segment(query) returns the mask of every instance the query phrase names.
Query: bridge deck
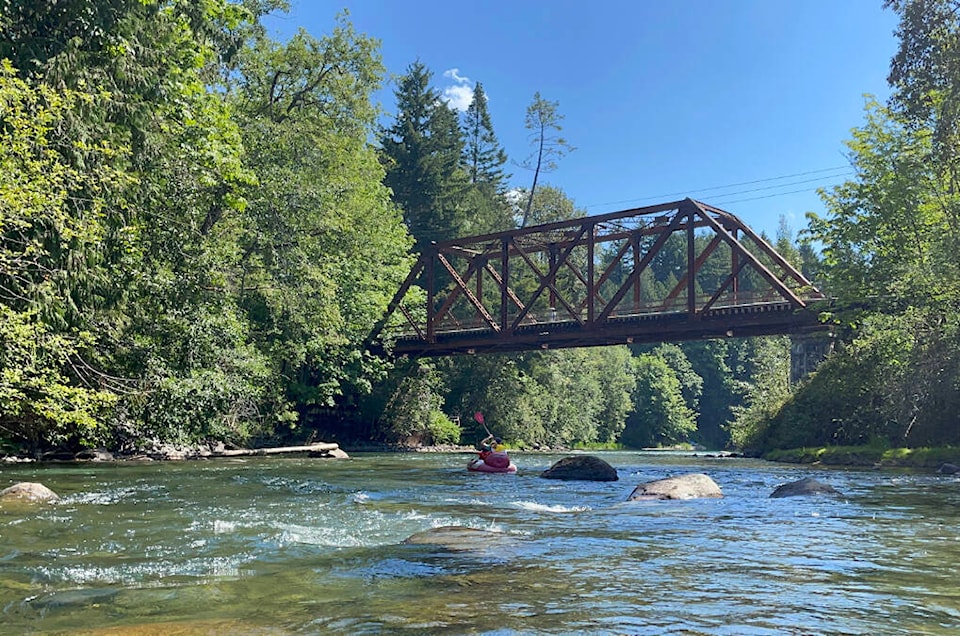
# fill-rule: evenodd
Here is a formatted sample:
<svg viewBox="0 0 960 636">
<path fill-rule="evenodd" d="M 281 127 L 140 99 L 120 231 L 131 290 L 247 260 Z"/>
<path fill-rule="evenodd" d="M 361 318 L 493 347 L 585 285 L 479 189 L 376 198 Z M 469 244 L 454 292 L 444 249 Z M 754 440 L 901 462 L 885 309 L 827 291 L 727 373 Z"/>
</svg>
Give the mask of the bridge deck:
<svg viewBox="0 0 960 636">
<path fill-rule="evenodd" d="M 534 349 L 551 349 L 621 344 L 671 342 L 715 338 L 748 337 L 821 331 L 828 328 L 818 320 L 816 311 L 795 309 L 790 303 L 781 302 L 721 308 L 690 318 L 686 312 L 645 313 L 612 317 L 601 325 L 584 325 L 571 320 L 521 325 L 506 338 L 489 327 L 471 326 L 437 332 L 433 342 L 426 342 L 415 334 L 407 333 L 397 337 L 392 347 L 392 354 L 417 357 L 462 354 L 502 353 Z"/>
</svg>

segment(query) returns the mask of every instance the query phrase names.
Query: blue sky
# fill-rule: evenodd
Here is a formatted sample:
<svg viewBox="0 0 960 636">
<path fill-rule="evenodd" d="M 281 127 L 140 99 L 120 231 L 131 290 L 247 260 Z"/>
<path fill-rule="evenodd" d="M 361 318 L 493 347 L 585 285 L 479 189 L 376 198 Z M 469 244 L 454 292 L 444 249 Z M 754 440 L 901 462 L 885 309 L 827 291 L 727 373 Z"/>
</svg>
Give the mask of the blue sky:
<svg viewBox="0 0 960 636">
<path fill-rule="evenodd" d="M 301 27 L 318 38 L 331 30 L 337 13 L 346 8 L 356 30 L 379 39 L 384 63 L 390 76 L 399 76 L 417 58 L 434 72 L 434 86 L 465 104 L 476 81 L 483 83 L 497 135 L 512 161 L 522 161 L 532 150 L 523 122 L 534 92 L 559 103 L 564 137 L 575 147 L 544 180 L 560 188 L 591 215 L 679 199 L 687 195 L 735 213 L 755 229 L 773 236 L 783 215 L 795 231 L 805 226 L 804 213 L 825 211 L 815 188 L 838 183 L 851 174 L 843 143 L 863 120 L 864 94 L 887 98 L 886 76 L 895 47 L 896 16 L 877 0 L 536 0 L 292 0 L 292 11 L 267 22 L 273 36 L 284 39 Z M 529 186 L 533 173 L 512 165 L 512 186 Z M 377 96 L 387 113 L 394 111 L 392 82 Z"/>
</svg>

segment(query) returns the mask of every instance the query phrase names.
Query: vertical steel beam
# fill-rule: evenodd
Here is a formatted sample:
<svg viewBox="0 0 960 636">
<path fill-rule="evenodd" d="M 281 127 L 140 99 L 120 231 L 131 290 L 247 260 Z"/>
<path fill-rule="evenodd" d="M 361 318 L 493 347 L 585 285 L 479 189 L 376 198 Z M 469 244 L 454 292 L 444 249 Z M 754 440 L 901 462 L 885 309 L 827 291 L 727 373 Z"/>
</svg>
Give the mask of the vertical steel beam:
<svg viewBox="0 0 960 636">
<path fill-rule="evenodd" d="M 436 343 L 435 328 L 435 291 L 437 252 L 436 244 L 434 241 L 427 249 L 427 308 L 427 314 L 426 318 L 427 324 L 427 341 L 430 343 Z"/>
<path fill-rule="evenodd" d="M 587 307 L 587 318 L 586 323 L 593 326 L 595 318 L 595 300 L 597 292 L 595 274 L 595 259 L 596 225 L 593 223 L 589 223 L 587 243 L 588 250 L 587 261 L 587 296 L 588 300 Z M 566 257 L 569 258 L 570 254 Z"/>
<path fill-rule="evenodd" d="M 692 319 L 696 318 L 696 279 L 695 275 L 696 269 L 695 238 L 695 211 L 693 206 L 688 206 L 687 226 L 686 230 L 687 244 L 687 302 L 688 318 Z"/>
<path fill-rule="evenodd" d="M 508 319 L 509 279 L 509 255 L 510 237 L 503 237 L 501 240 L 501 295 L 500 314 L 501 336 L 507 337 L 509 324 Z"/>
<path fill-rule="evenodd" d="M 735 273 L 732 283 L 732 294 L 734 304 L 738 304 L 739 300 L 740 282 L 740 277 L 739 273 L 740 269 L 739 260 L 739 253 L 736 249 L 731 249 L 731 272 Z M 739 241 L 738 233 L 738 229 L 734 228 L 731 233 L 735 241 Z"/>
<path fill-rule="evenodd" d="M 640 259 L 640 243 L 641 233 L 637 231 L 631 232 L 630 241 L 632 246 L 633 260 L 633 267 L 630 276 L 634 279 L 633 288 L 634 304 L 633 311 L 638 312 L 640 308 L 641 299 L 640 272 L 637 271 L 636 265 Z"/>
<path fill-rule="evenodd" d="M 556 269 L 557 253 L 556 245 L 552 243 L 549 245 L 548 256 L 548 266 L 549 278 L 548 282 L 549 290 L 549 307 L 552 309 L 556 308 L 557 298 L 556 292 L 554 290 L 556 283 L 556 277 L 555 273 Z"/>
<path fill-rule="evenodd" d="M 486 259 L 485 254 L 480 256 L 476 257 L 478 263 L 475 269 L 477 273 L 476 286 L 476 296 L 483 304 L 483 279 L 484 267 Z"/>
</svg>

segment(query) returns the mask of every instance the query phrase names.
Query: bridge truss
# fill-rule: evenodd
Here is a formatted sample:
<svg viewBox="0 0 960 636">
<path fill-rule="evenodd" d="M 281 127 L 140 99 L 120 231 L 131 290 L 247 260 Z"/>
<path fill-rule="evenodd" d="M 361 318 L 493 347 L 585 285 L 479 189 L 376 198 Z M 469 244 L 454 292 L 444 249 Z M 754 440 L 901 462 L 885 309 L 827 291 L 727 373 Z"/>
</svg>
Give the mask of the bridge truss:
<svg viewBox="0 0 960 636">
<path fill-rule="evenodd" d="M 712 338 L 797 333 L 824 329 L 816 311 L 827 298 L 781 255 L 733 214 L 691 199 L 427 245 L 374 331 L 373 340 L 393 355 L 432 356 Z"/>
</svg>

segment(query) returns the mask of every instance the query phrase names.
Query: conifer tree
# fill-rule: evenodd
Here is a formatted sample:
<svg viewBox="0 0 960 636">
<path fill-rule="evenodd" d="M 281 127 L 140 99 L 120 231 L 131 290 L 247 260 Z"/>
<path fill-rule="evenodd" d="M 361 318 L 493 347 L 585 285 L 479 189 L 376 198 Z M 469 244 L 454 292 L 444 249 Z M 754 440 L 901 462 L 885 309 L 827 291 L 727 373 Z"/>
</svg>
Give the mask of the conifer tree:
<svg viewBox="0 0 960 636">
<path fill-rule="evenodd" d="M 505 180 L 509 177 L 502 171 L 507 157 L 494 132 L 491 118 L 487 106 L 487 98 L 481 83 L 477 82 L 471 103 L 464 115 L 465 144 L 464 161 L 471 183 L 476 184 L 485 183 L 492 184 L 497 192 L 502 192 Z"/>
<path fill-rule="evenodd" d="M 529 138 L 535 150 L 521 165 L 525 168 L 533 171 L 534 175 L 520 225 L 525 228 L 528 223 L 540 175 L 555 170 L 557 166 L 556 161 L 574 149 L 563 137 L 559 136 L 562 127 L 560 123 L 564 116 L 558 112 L 559 102 L 543 99 L 537 91 L 532 102 L 528 107 L 524 126 L 530 131 Z"/>
<path fill-rule="evenodd" d="M 394 125 L 384 131 L 381 138 L 382 158 L 386 172 L 385 184 L 392 189 L 394 202 L 402 208 L 404 220 L 417 242 L 418 248 L 431 242 L 456 237 L 464 224 L 466 215 L 461 199 L 468 180 L 459 166 L 464 145 L 456 113 L 441 100 L 438 91 L 430 86 L 432 73 L 418 60 L 409 66 L 407 74 L 401 78 L 396 93 L 398 114 Z"/>
</svg>

